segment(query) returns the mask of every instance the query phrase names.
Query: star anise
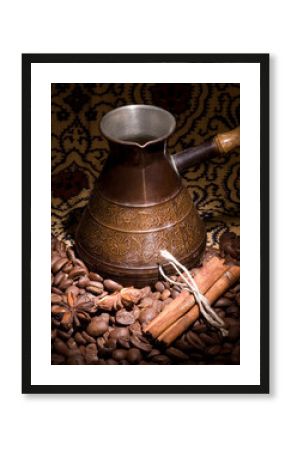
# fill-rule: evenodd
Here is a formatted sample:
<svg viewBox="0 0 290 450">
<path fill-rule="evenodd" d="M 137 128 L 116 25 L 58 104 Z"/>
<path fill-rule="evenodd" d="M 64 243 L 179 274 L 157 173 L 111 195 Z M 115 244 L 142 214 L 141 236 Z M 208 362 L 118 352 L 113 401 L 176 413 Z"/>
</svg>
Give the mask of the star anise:
<svg viewBox="0 0 290 450">
<path fill-rule="evenodd" d="M 60 324 L 66 328 L 70 328 L 74 323 L 77 327 L 81 325 L 80 324 L 80 320 L 90 321 L 91 318 L 89 313 L 94 311 L 94 304 L 92 301 L 88 300 L 81 296 L 76 296 L 70 291 L 67 296 L 66 301 L 61 301 L 57 304 L 53 304 L 51 310 L 54 315 L 59 315 L 63 314 L 60 320 Z"/>
</svg>

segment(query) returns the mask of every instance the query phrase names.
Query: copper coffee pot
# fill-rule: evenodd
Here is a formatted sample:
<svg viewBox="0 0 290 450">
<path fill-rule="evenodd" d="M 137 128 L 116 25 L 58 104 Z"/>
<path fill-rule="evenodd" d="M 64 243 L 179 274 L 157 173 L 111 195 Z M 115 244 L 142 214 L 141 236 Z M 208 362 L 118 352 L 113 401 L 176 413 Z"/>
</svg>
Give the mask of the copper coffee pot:
<svg viewBox="0 0 290 450">
<path fill-rule="evenodd" d="M 205 228 L 195 208 L 189 193 L 182 183 L 180 173 L 190 166 L 210 157 L 228 152 L 239 145 L 239 127 L 227 133 L 217 135 L 212 141 L 172 156 L 167 153 L 166 144 L 168 138 L 173 132 L 176 125 L 175 118 L 167 111 L 158 107 L 146 105 L 129 105 L 112 110 L 102 118 L 100 126 L 101 132 L 109 141 L 110 153 L 88 203 L 77 230 L 76 243 L 79 254 L 91 269 L 119 281 L 124 285 L 132 285 L 139 286 L 155 282 L 158 277 L 158 265 L 160 250 L 167 249 L 184 265 L 194 265 L 200 258 L 207 242 Z"/>
</svg>

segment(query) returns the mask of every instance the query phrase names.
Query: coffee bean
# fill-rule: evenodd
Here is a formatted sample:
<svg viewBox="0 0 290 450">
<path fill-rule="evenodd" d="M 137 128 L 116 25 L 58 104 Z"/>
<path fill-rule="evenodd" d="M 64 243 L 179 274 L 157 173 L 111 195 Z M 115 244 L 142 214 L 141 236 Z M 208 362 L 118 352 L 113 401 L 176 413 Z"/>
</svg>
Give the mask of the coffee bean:
<svg viewBox="0 0 290 450">
<path fill-rule="evenodd" d="M 220 318 L 223 319 L 226 315 L 226 314 L 225 310 L 220 310 L 217 312 Z"/>
<path fill-rule="evenodd" d="M 67 274 L 65 274 L 62 272 L 58 272 L 55 277 L 54 280 L 54 285 L 58 287 L 60 290 L 59 286 L 61 282 L 67 278 Z"/>
<path fill-rule="evenodd" d="M 234 299 L 236 294 L 230 291 L 228 291 L 224 294 L 224 298 L 225 297 L 228 299 Z"/>
<path fill-rule="evenodd" d="M 54 318 L 52 318 L 51 322 L 52 326 L 56 327 L 56 328 L 60 327 L 60 321 Z"/>
<path fill-rule="evenodd" d="M 134 335 L 130 337 L 130 341 L 134 347 L 138 348 L 139 349 L 144 351 L 145 352 L 150 352 L 152 349 L 152 345 L 148 344 L 150 343 L 143 342 L 135 335 Z"/>
<path fill-rule="evenodd" d="M 146 308 L 142 310 L 139 316 L 139 322 L 143 325 L 144 325 L 150 322 L 156 317 L 158 313 L 157 313 L 156 309 L 152 308 Z"/>
<path fill-rule="evenodd" d="M 74 350 L 78 351 L 78 347 L 76 342 L 74 338 L 70 337 L 67 342 L 67 346 L 68 346 L 70 350 Z"/>
<path fill-rule="evenodd" d="M 199 336 L 198 334 L 192 331 L 188 331 L 190 332 L 187 332 L 186 337 L 187 341 L 192 345 L 192 347 L 202 350 L 205 348 L 205 345 L 203 341 Z"/>
<path fill-rule="evenodd" d="M 54 349 L 55 349 L 57 353 L 59 353 L 63 355 L 67 355 L 69 350 L 67 346 L 60 338 L 56 338 L 54 342 Z"/>
<path fill-rule="evenodd" d="M 53 251 L 51 255 L 51 268 L 60 258 L 59 254 L 54 251 Z"/>
<path fill-rule="evenodd" d="M 135 321 L 138 320 L 140 313 L 140 309 L 136 306 L 134 306 L 133 311 L 133 313 Z"/>
<path fill-rule="evenodd" d="M 149 286 L 145 286 L 144 288 L 140 289 L 141 300 L 142 299 L 148 297 L 152 294 L 151 287 Z"/>
<path fill-rule="evenodd" d="M 215 345 L 210 347 L 209 347 L 207 351 L 208 355 L 213 356 L 218 354 L 219 353 L 220 353 L 222 347 L 220 346 L 222 345 Z"/>
<path fill-rule="evenodd" d="M 117 361 L 119 361 L 126 360 L 128 352 L 126 349 L 115 349 L 112 354 L 112 358 Z"/>
<path fill-rule="evenodd" d="M 214 306 L 218 308 L 220 307 L 224 308 L 222 307 L 227 307 L 232 305 L 232 301 L 230 299 L 223 297 L 221 298 L 214 303 Z"/>
<path fill-rule="evenodd" d="M 73 265 L 72 262 L 68 261 L 62 268 L 61 270 L 63 271 L 61 272 L 68 273 L 73 269 Z"/>
<path fill-rule="evenodd" d="M 206 325 L 199 322 L 200 323 L 195 323 L 192 328 L 196 333 L 202 333 L 206 332 L 207 328 L 207 326 Z"/>
<path fill-rule="evenodd" d="M 85 332 L 87 331 L 82 331 L 82 333 L 81 333 L 85 340 L 89 343 L 95 343 L 95 339 L 87 333 Z"/>
<path fill-rule="evenodd" d="M 159 299 L 161 295 L 161 293 L 159 292 L 155 292 L 150 295 L 153 300 L 159 300 Z"/>
<path fill-rule="evenodd" d="M 232 352 L 233 348 L 233 344 L 229 343 L 228 344 L 227 342 L 223 344 L 221 351 L 222 354 L 227 354 Z"/>
<path fill-rule="evenodd" d="M 77 282 L 77 286 L 80 288 L 85 288 L 89 285 L 90 281 L 90 280 L 87 275 L 84 275 L 79 278 Z"/>
<path fill-rule="evenodd" d="M 157 311 L 155 312 L 159 313 L 163 310 L 164 306 L 164 305 L 163 301 L 156 300 L 153 305 L 153 308 Z"/>
<path fill-rule="evenodd" d="M 116 314 L 116 321 L 118 324 L 125 325 L 130 325 L 134 323 L 135 321 L 134 315 L 133 312 L 131 312 L 124 310 L 119 310 Z"/>
<path fill-rule="evenodd" d="M 93 364 L 97 361 L 98 361 L 97 351 L 97 347 L 95 343 L 91 343 L 86 346 L 86 353 L 85 357 L 87 365 L 88 364 Z"/>
<path fill-rule="evenodd" d="M 118 365 L 118 362 L 111 358 L 106 361 L 107 365 Z"/>
<path fill-rule="evenodd" d="M 240 291 L 240 283 L 238 282 L 235 286 L 231 287 L 231 288 L 230 290 L 235 293 L 239 293 Z"/>
<path fill-rule="evenodd" d="M 99 308 L 106 311 L 111 311 L 115 309 L 120 309 L 122 306 L 121 298 L 121 294 L 118 292 L 115 293 L 110 295 L 104 295 L 102 294 L 97 297 L 97 299 L 96 303 L 98 307 Z"/>
<path fill-rule="evenodd" d="M 57 337 L 58 331 L 56 328 L 54 329 L 52 329 L 51 332 L 51 340 L 53 340 Z"/>
<path fill-rule="evenodd" d="M 103 349 L 104 346 L 106 341 L 103 336 L 102 337 L 98 337 L 96 340 L 97 345 L 100 350 Z"/>
<path fill-rule="evenodd" d="M 141 326 L 139 322 L 135 322 L 135 323 L 129 326 L 129 329 L 131 333 L 139 335 L 142 335 L 142 331 Z"/>
<path fill-rule="evenodd" d="M 115 316 L 110 316 L 110 323 L 111 325 L 115 325 L 116 321 L 115 323 Z"/>
<path fill-rule="evenodd" d="M 166 355 L 174 359 L 181 360 L 187 360 L 189 359 L 188 355 L 183 352 L 180 350 L 174 347 L 169 347 L 166 351 Z"/>
<path fill-rule="evenodd" d="M 59 329 L 57 331 L 58 336 L 63 339 L 66 340 L 70 338 L 73 333 L 73 328 L 72 328 L 67 331 L 66 331 Z"/>
<path fill-rule="evenodd" d="M 101 294 L 103 291 L 103 289 L 101 288 L 96 287 L 91 285 L 90 285 L 86 287 L 86 290 L 91 293 L 97 295 Z"/>
<path fill-rule="evenodd" d="M 171 360 L 167 355 L 161 354 L 163 355 L 157 355 L 152 358 L 152 361 L 157 364 L 166 365 L 171 364 Z"/>
<path fill-rule="evenodd" d="M 80 266 L 85 269 L 87 275 L 89 272 L 84 262 L 81 260 L 77 258 L 75 258 L 74 263 L 76 266 Z"/>
<path fill-rule="evenodd" d="M 148 354 L 148 358 L 149 358 L 159 355 L 161 353 L 160 350 L 153 348 L 155 349 L 151 349 L 153 350 Z"/>
<path fill-rule="evenodd" d="M 66 250 L 66 254 L 69 260 L 74 261 L 76 257 L 75 258 L 75 253 L 72 247 L 68 247 Z"/>
<path fill-rule="evenodd" d="M 69 355 L 69 357 L 67 359 L 67 364 L 70 365 L 81 365 L 85 364 L 85 360 L 82 354 L 81 353 L 77 353 L 75 354 Z"/>
<path fill-rule="evenodd" d="M 169 278 L 173 281 L 175 281 L 173 282 L 177 281 L 177 276 L 175 275 L 171 275 Z"/>
<path fill-rule="evenodd" d="M 62 295 L 56 294 L 57 293 L 52 293 L 51 296 L 51 302 L 52 304 L 56 304 L 62 302 L 63 300 L 63 299 Z"/>
<path fill-rule="evenodd" d="M 101 336 L 107 331 L 109 326 L 107 322 L 103 319 L 96 317 L 94 317 L 88 325 L 86 329 L 86 332 L 90 335 L 96 337 Z"/>
<path fill-rule="evenodd" d="M 192 359 L 194 362 L 198 362 L 202 361 L 204 357 L 203 353 L 200 353 L 196 351 L 194 353 L 193 351 L 190 355 Z"/>
<path fill-rule="evenodd" d="M 234 305 L 232 305 L 226 309 L 227 314 L 229 315 L 233 315 L 238 316 L 239 314 L 239 310 L 238 306 Z"/>
<path fill-rule="evenodd" d="M 228 317 L 227 316 L 224 320 L 225 323 L 228 328 L 232 326 L 239 326 L 239 320 L 232 318 Z"/>
<path fill-rule="evenodd" d="M 215 339 L 211 336 L 205 333 L 200 333 L 200 335 L 199 335 L 204 344 L 207 345 L 212 346 L 216 344 L 216 339 Z"/>
<path fill-rule="evenodd" d="M 51 356 L 51 363 L 54 365 L 58 365 L 63 364 L 65 363 L 65 359 L 64 355 L 59 354 L 55 353 L 52 353 Z"/>
<path fill-rule="evenodd" d="M 129 349 L 131 347 L 129 339 L 129 337 L 120 337 L 118 340 L 119 345 L 124 348 L 127 349 Z"/>
<path fill-rule="evenodd" d="M 84 346 L 87 342 L 81 334 L 82 333 L 78 332 L 75 335 L 75 339 L 78 344 L 84 344 Z"/>
<path fill-rule="evenodd" d="M 62 258 L 58 258 L 54 263 L 51 268 L 51 272 L 52 271 L 54 275 L 55 274 L 61 270 L 62 268 L 68 261 L 66 257 L 60 257 Z"/>
<path fill-rule="evenodd" d="M 116 327 L 111 331 L 110 332 L 110 338 L 118 340 L 120 338 L 130 337 L 129 336 L 129 332 L 128 328 L 122 327 Z"/>
<path fill-rule="evenodd" d="M 160 297 L 162 301 L 164 301 L 168 298 L 170 297 L 171 293 L 172 292 L 168 289 L 164 289 L 164 290 L 161 295 L 161 297 Z"/>
<path fill-rule="evenodd" d="M 93 272 L 89 272 L 89 276 L 90 280 L 95 281 L 102 282 L 103 280 L 103 278 L 98 274 Z"/>
<path fill-rule="evenodd" d="M 192 344 L 191 344 L 186 340 L 185 339 L 185 335 L 182 336 L 182 337 L 175 342 L 175 347 L 183 351 L 188 351 L 192 349 Z"/>
<path fill-rule="evenodd" d="M 88 286 L 90 286 L 88 287 L 93 286 L 101 290 L 102 292 L 104 289 L 104 287 L 102 283 L 98 281 L 91 281 L 91 279 Z"/>
<path fill-rule="evenodd" d="M 104 287 L 109 291 L 120 291 L 123 287 L 123 286 L 116 282 L 110 279 L 105 279 L 103 282 Z"/>
<path fill-rule="evenodd" d="M 65 275 L 65 279 L 64 277 L 59 285 L 59 287 L 61 290 L 65 290 L 72 285 L 73 281 L 70 279 L 68 279 L 67 274 L 63 274 Z"/>
<path fill-rule="evenodd" d="M 139 289 L 136 289 L 132 287 L 128 287 L 130 288 L 122 288 L 120 292 L 123 300 L 125 300 L 129 302 L 137 303 L 141 298 L 142 294 L 141 294 Z"/>
<path fill-rule="evenodd" d="M 171 296 L 174 300 L 180 293 L 180 290 L 175 289 L 171 289 Z"/>
<path fill-rule="evenodd" d="M 69 278 L 70 278 L 74 280 L 83 276 L 87 274 L 86 270 L 82 267 L 75 266 L 68 274 Z"/>
<path fill-rule="evenodd" d="M 240 334 L 240 329 L 239 325 L 235 325 L 237 326 L 232 326 L 229 328 L 229 332 L 227 338 L 230 341 L 235 341 L 239 338 Z"/>
<path fill-rule="evenodd" d="M 99 315 L 98 317 L 103 319 L 104 320 L 109 324 L 110 319 L 110 315 L 107 313 L 103 313 L 105 312 L 101 313 L 100 317 Z"/>
<path fill-rule="evenodd" d="M 214 328 L 213 330 L 208 332 L 207 334 L 214 340 L 216 344 L 220 344 L 223 338 L 221 334 L 217 331 L 218 330 Z"/>
<path fill-rule="evenodd" d="M 155 289 L 161 293 L 165 290 L 165 288 L 164 284 L 160 281 L 159 281 L 155 283 Z"/>
<path fill-rule="evenodd" d="M 117 344 L 116 340 L 112 339 L 109 339 L 105 341 L 103 347 L 102 345 L 102 349 L 100 351 L 102 355 L 105 354 L 110 354 L 116 349 L 117 345 Z"/>
<path fill-rule="evenodd" d="M 139 349 L 137 348 L 131 348 L 127 353 L 127 360 L 132 364 L 136 364 L 141 361 L 142 357 L 142 355 Z"/>
<path fill-rule="evenodd" d="M 154 301 L 153 300 L 151 297 L 144 297 L 139 304 L 140 307 L 144 308 L 152 306 Z"/>
</svg>

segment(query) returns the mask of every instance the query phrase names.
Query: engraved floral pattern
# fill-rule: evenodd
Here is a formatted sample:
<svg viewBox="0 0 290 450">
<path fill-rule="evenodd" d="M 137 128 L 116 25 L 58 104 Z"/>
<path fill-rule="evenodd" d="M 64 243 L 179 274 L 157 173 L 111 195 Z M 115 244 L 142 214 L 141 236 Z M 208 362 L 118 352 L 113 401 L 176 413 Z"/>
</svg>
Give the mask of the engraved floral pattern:
<svg viewBox="0 0 290 450">
<path fill-rule="evenodd" d="M 170 227 L 164 226 L 156 231 L 152 231 L 149 226 L 146 232 L 138 232 L 118 231 L 95 221 L 86 209 L 79 228 L 78 241 L 83 249 L 94 259 L 117 266 L 125 267 L 128 263 L 132 267 L 146 264 L 150 267 L 158 262 L 160 250 L 165 248 L 173 253 L 179 259 L 183 259 L 197 250 L 203 237 L 203 228 L 200 228 L 200 220 L 198 215 L 192 207 L 182 221 L 176 223 L 172 223 Z M 166 205 L 165 214 L 168 207 Z M 147 207 L 148 210 L 153 208 Z M 174 206 L 170 209 L 174 210 Z M 145 222 L 145 229 L 147 225 Z"/>
<path fill-rule="evenodd" d="M 92 219 L 98 223 L 116 230 L 130 231 L 139 230 L 137 231 L 148 230 L 169 226 L 187 215 L 192 208 L 192 201 L 187 190 L 183 188 L 177 193 L 176 197 L 164 203 L 149 207 L 128 207 L 114 204 L 105 199 L 100 193 L 95 190 L 92 200 L 89 205 L 89 211 Z"/>
</svg>

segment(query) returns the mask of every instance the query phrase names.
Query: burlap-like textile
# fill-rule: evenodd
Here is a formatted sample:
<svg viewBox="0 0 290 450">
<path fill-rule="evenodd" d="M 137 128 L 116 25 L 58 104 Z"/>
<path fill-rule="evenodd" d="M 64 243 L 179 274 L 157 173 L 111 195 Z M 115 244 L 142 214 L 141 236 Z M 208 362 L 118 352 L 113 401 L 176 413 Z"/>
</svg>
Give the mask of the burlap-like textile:
<svg viewBox="0 0 290 450">
<path fill-rule="evenodd" d="M 52 84 L 52 231 L 55 235 L 73 240 L 75 227 L 86 204 L 92 187 L 101 170 L 108 153 L 108 144 L 99 132 L 99 123 L 104 114 L 116 107 L 128 104 L 151 104 L 165 108 L 175 116 L 177 124 L 176 130 L 167 143 L 170 153 L 180 152 L 185 148 L 202 143 L 220 132 L 224 132 L 239 125 L 240 84 Z M 206 224 L 209 244 L 216 244 L 219 236 L 224 230 L 229 229 L 239 233 L 239 148 L 231 154 L 208 161 L 189 169 L 183 176 L 194 202 Z"/>
</svg>

